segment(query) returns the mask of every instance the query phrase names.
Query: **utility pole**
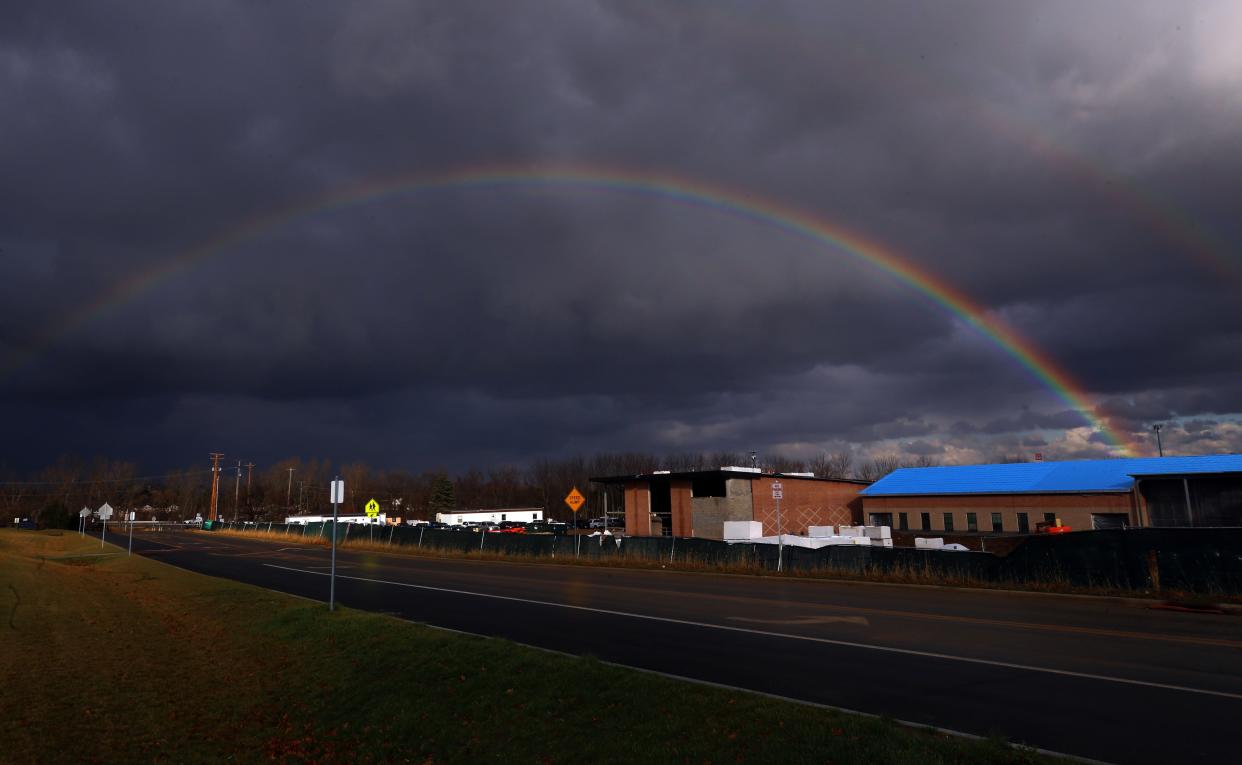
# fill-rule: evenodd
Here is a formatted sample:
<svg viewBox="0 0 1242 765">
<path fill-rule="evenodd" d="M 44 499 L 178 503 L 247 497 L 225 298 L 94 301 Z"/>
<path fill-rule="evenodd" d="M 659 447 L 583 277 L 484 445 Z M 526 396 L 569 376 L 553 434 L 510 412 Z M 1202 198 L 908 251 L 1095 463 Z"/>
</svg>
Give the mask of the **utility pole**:
<svg viewBox="0 0 1242 765">
<path fill-rule="evenodd" d="M 224 453 L 210 453 L 209 455 L 213 463 L 212 472 L 212 490 L 209 519 L 213 521 L 218 520 L 217 508 L 218 504 L 218 490 L 220 463 L 224 456 Z"/>
<path fill-rule="evenodd" d="M 292 476 L 295 468 L 291 467 L 288 470 L 288 482 L 286 502 L 286 506 L 289 511 L 292 511 L 291 498 Z"/>
<path fill-rule="evenodd" d="M 248 463 L 244 466 L 247 468 L 247 505 L 248 511 L 252 510 L 251 493 L 251 484 L 253 467 L 255 467 L 255 463 Z"/>
<path fill-rule="evenodd" d="M 237 519 L 239 512 L 239 494 L 242 462 L 237 459 L 235 487 L 234 508 L 234 520 Z"/>
<path fill-rule="evenodd" d="M 1163 452 L 1161 436 L 1162 424 L 1154 424 L 1153 429 L 1157 438 L 1159 457 L 1164 457 Z"/>
</svg>

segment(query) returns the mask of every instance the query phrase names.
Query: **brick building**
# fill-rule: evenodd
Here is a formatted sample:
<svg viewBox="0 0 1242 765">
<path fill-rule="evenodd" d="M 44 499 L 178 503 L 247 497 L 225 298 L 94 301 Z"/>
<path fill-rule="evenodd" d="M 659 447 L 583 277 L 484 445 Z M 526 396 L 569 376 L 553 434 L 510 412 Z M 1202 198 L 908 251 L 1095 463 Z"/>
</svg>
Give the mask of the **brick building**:
<svg viewBox="0 0 1242 765">
<path fill-rule="evenodd" d="M 659 471 L 650 474 L 592 478 L 592 483 L 621 487 L 624 505 L 626 534 L 638 536 L 666 535 L 722 539 L 724 521 L 761 521 L 766 535 L 777 534 L 775 502 L 772 497 L 772 482 L 779 480 L 784 488 L 781 506 L 781 532 L 796 534 L 805 533 L 809 525 L 856 524 L 862 519 L 862 504 L 858 494 L 869 482 L 856 480 L 817 478 L 810 474 L 770 474 L 751 468 L 723 467 L 716 470 L 672 473 Z"/>
<path fill-rule="evenodd" d="M 1242 526 L 1242 455 L 1217 455 L 1213 456 L 1118 459 L 899 469 L 861 491 L 864 512 L 870 524 L 891 526 L 897 530 L 949 532 L 1030 533 L 1037 524 L 1058 520 L 1075 531 L 1130 526 Z"/>
</svg>

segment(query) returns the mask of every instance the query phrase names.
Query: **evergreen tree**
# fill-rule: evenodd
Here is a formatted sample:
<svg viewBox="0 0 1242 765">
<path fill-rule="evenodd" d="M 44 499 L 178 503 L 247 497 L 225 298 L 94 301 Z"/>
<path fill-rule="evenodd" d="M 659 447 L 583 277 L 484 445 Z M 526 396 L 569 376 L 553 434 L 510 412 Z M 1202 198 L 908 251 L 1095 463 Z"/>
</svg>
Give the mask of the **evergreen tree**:
<svg viewBox="0 0 1242 765">
<path fill-rule="evenodd" d="M 435 475 L 432 482 L 430 496 L 428 504 L 431 513 L 444 513 L 451 512 L 456 509 L 456 503 L 454 485 L 445 473 L 441 472 Z"/>
</svg>

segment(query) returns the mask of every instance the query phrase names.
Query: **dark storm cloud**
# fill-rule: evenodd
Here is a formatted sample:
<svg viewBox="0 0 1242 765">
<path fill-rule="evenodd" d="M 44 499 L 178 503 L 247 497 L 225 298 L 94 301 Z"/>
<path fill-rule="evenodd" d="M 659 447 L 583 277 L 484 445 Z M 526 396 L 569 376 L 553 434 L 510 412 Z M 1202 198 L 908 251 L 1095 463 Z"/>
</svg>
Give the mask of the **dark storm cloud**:
<svg viewBox="0 0 1242 765">
<path fill-rule="evenodd" d="M 273 3 L 6 4 L 0 16 L 0 380 L 9 425 L 35 462 L 63 451 L 112 451 L 157 461 L 217 445 L 267 456 L 307 451 L 390 464 L 520 460 L 537 453 L 626 449 L 848 448 L 965 460 L 1037 447 L 1056 455 L 1104 453 L 1107 445 L 1007 353 L 925 296 L 851 256 L 758 221 L 664 197 L 577 187 L 420 190 L 300 217 L 240 240 L 63 333 L 54 330 L 118 287 L 253 219 L 370 180 L 502 163 L 580 163 L 622 167 L 713 183 L 859 231 L 971 296 L 1095 393 L 1116 429 L 1142 435 L 1155 420 L 1220 423 L 1165 431 L 1188 449 L 1242 448 L 1234 423 L 1242 406 L 1238 177 L 1242 177 L 1242 63 L 1235 51 L 1242 18 L 1229 3 L 943 4 L 914 13 L 904 4 L 627 2 Z"/>
</svg>

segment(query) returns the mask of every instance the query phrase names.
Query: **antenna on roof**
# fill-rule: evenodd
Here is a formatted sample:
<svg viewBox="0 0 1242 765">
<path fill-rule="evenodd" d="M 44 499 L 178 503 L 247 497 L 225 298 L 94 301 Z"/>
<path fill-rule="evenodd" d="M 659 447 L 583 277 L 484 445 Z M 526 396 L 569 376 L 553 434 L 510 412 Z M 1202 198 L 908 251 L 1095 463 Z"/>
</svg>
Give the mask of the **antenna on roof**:
<svg viewBox="0 0 1242 765">
<path fill-rule="evenodd" d="M 757 459 L 757 454 L 754 450 L 750 454 L 751 461 L 752 463 L 751 468 L 758 468 Z"/>
</svg>

